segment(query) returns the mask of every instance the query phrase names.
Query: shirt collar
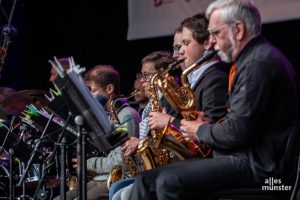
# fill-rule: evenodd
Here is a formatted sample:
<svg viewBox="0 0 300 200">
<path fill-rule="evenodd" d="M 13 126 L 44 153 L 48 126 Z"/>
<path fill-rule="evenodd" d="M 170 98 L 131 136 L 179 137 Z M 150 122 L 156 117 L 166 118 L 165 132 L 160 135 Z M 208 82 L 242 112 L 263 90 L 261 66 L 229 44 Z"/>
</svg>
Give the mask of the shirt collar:
<svg viewBox="0 0 300 200">
<path fill-rule="evenodd" d="M 212 61 L 203 65 L 188 75 L 188 77 L 187 77 L 190 84 L 190 87 L 193 88 L 193 87 L 199 78 L 199 76 L 200 78 L 206 69 L 207 69 L 216 63 L 220 62 L 217 60 L 213 60 L 215 61 Z"/>
</svg>

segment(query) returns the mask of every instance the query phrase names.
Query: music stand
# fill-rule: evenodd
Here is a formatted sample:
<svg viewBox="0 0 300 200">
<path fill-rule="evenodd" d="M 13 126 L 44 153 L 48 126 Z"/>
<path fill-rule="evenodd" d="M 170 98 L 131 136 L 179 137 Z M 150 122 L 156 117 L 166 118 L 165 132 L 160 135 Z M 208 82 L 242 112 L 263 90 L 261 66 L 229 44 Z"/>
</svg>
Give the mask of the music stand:
<svg viewBox="0 0 300 200">
<path fill-rule="evenodd" d="M 101 104 L 92 96 L 83 79 L 80 74 L 84 71 L 84 68 L 80 68 L 80 66 L 74 64 L 73 58 L 70 58 L 70 68 L 67 72 L 60 64 L 56 59 L 56 64 L 50 61 L 52 65 L 58 73 L 59 77 L 55 81 L 55 83 L 61 91 L 67 105 L 74 119 L 76 116 L 81 115 L 84 119 L 83 127 L 84 127 L 92 141 L 93 141 L 99 150 L 107 152 L 111 150 L 112 147 L 105 135 L 112 132 L 112 126 L 111 126 L 105 110 Z"/>
<path fill-rule="evenodd" d="M 113 130 L 105 110 L 101 104 L 92 96 L 83 79 L 80 74 L 86 70 L 78 65 L 75 65 L 73 58 L 69 58 L 70 69 L 67 71 L 63 68 L 58 60 L 54 57 L 54 62 L 49 61 L 59 75 L 55 82 L 62 94 L 76 124 L 78 129 L 78 156 L 77 154 L 78 162 L 78 195 L 79 199 L 86 200 L 86 179 L 85 177 L 86 173 L 85 142 L 86 144 L 85 131 L 87 133 L 100 152 L 109 152 L 112 148 L 112 146 L 108 140 L 106 135 L 113 134 Z"/>
</svg>

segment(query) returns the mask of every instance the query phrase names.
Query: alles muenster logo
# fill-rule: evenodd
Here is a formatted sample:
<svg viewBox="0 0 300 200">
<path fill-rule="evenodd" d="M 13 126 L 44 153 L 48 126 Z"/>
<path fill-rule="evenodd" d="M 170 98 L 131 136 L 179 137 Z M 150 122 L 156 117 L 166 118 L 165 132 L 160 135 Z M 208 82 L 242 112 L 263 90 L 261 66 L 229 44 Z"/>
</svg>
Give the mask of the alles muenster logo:
<svg viewBox="0 0 300 200">
<path fill-rule="evenodd" d="M 272 177 L 270 177 L 264 181 L 265 185 L 263 187 L 262 185 L 262 190 L 267 191 L 287 191 L 291 190 L 291 186 L 287 186 L 283 184 L 281 179 L 277 179 Z"/>
</svg>

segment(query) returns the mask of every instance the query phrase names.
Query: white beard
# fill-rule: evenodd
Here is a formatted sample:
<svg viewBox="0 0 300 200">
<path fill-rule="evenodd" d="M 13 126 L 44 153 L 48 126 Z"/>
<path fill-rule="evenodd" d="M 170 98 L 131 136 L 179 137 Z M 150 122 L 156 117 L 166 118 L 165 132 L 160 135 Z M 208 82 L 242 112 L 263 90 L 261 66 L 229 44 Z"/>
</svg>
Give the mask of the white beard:
<svg viewBox="0 0 300 200">
<path fill-rule="evenodd" d="M 218 51 L 218 54 L 220 58 L 223 62 L 230 63 L 232 62 L 232 53 L 236 46 L 236 43 L 233 37 L 232 29 L 228 29 L 228 35 L 231 45 L 231 46 L 226 52 L 220 51 Z M 216 44 L 216 48 L 214 49 L 219 49 L 219 48 Z"/>
</svg>

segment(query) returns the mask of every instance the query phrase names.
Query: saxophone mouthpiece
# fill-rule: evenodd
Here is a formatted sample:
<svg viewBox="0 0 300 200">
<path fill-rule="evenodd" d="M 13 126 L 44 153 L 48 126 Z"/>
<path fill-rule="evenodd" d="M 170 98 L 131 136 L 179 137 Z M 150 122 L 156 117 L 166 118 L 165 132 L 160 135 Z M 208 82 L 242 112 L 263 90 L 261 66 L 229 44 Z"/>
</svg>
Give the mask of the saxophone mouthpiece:
<svg viewBox="0 0 300 200">
<path fill-rule="evenodd" d="M 182 62 L 186 59 L 180 59 L 182 60 L 177 60 L 174 62 L 170 64 L 168 68 L 172 70 L 174 70 L 180 67 L 181 63 L 184 63 Z"/>
<path fill-rule="evenodd" d="M 177 65 L 182 63 L 184 61 L 182 60 L 178 60 L 174 61 L 174 62 L 170 64 L 170 67 L 173 67 Z"/>
<path fill-rule="evenodd" d="M 214 57 L 217 53 L 219 50 L 209 50 L 211 51 L 206 51 L 201 58 L 197 61 L 196 60 L 196 65 L 199 65 Z"/>
</svg>

